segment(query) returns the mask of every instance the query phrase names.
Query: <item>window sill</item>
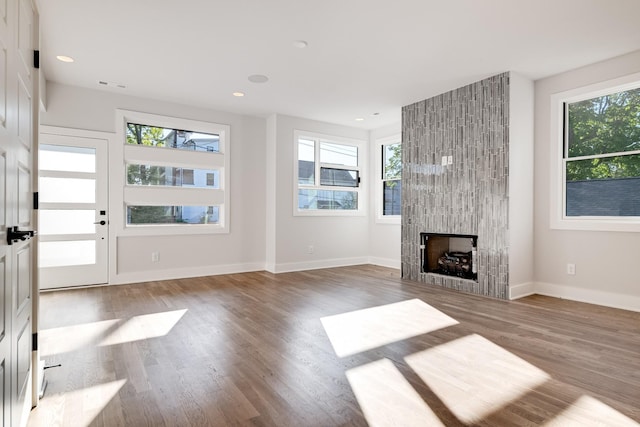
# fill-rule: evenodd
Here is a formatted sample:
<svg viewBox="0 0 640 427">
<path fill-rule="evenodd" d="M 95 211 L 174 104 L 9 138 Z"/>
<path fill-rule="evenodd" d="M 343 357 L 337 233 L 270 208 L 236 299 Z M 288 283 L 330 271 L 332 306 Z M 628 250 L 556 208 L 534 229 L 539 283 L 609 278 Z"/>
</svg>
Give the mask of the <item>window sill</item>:
<svg viewBox="0 0 640 427">
<path fill-rule="evenodd" d="M 550 229 L 566 230 L 589 231 L 618 232 L 640 232 L 640 217 L 631 217 L 623 219 L 608 219 L 589 217 L 582 217 L 580 218 L 556 218 L 551 220 Z"/>
<path fill-rule="evenodd" d="M 219 224 L 191 224 L 187 225 L 181 224 L 172 224 L 158 225 L 154 224 L 144 225 L 128 225 L 117 235 L 122 236 L 155 236 L 178 235 L 191 235 L 222 234 L 229 233 L 228 227 L 225 227 Z"/>
<path fill-rule="evenodd" d="M 390 216 L 381 216 L 383 217 L 378 216 L 375 221 L 376 224 L 387 225 L 401 225 L 401 216 L 399 215 L 394 215 Z"/>
<path fill-rule="evenodd" d="M 362 217 L 366 216 L 366 212 L 356 210 L 352 211 L 342 210 L 343 211 L 333 210 L 308 210 L 302 211 L 294 208 L 293 216 L 296 217 Z"/>
</svg>

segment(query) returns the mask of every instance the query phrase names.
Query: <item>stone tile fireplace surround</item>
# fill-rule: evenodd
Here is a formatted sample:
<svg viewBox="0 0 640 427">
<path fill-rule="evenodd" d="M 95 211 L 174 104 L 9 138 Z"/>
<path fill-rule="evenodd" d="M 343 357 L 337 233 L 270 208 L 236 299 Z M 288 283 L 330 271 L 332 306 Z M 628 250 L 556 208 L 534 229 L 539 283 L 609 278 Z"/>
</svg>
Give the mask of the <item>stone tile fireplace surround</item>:
<svg viewBox="0 0 640 427">
<path fill-rule="evenodd" d="M 402 274 L 404 278 L 430 283 L 453 289 L 505 299 L 509 298 L 509 285 L 531 281 L 533 268 L 533 85 L 531 81 L 510 73 L 504 73 L 402 108 L 403 169 L 402 188 Z M 457 234 L 477 236 L 477 281 L 424 271 L 421 264 L 421 233 Z"/>
</svg>

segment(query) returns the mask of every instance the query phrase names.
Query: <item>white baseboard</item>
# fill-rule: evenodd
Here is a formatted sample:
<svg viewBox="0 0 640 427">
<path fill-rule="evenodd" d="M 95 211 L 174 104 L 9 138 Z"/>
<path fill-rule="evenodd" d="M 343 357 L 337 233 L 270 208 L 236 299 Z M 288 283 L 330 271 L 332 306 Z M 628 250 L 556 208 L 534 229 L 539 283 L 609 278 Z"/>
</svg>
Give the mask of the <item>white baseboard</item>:
<svg viewBox="0 0 640 427">
<path fill-rule="evenodd" d="M 537 294 L 593 304 L 639 312 L 640 312 L 640 297 L 629 295 L 608 292 L 547 283 L 539 282 L 535 284 L 535 293 Z"/>
<path fill-rule="evenodd" d="M 116 276 L 112 277 L 109 284 L 124 284 L 154 281 L 208 276 L 251 272 L 258 271 L 265 271 L 265 263 L 243 263 L 237 264 L 184 268 L 165 270 L 133 272 L 116 274 Z"/>
<path fill-rule="evenodd" d="M 369 264 L 385 267 L 397 269 L 401 269 L 401 261 L 399 260 L 383 258 L 375 257 L 369 257 Z"/>
<path fill-rule="evenodd" d="M 266 271 L 270 273 L 276 273 L 276 264 L 274 263 L 269 262 L 265 264 L 265 271 Z"/>
<path fill-rule="evenodd" d="M 324 260 L 300 262 L 277 264 L 273 266 L 268 266 L 273 268 L 273 270 L 266 270 L 275 273 L 281 273 L 328 268 L 350 266 L 355 265 L 368 264 L 370 260 L 366 257 L 357 257 L 353 258 L 328 259 Z"/>
<path fill-rule="evenodd" d="M 371 264 L 398 269 L 402 266 L 398 260 L 373 257 L 355 257 L 279 264 L 249 263 L 174 269 L 168 270 L 146 271 L 116 274 L 111 280 L 109 284 L 123 284 L 196 277 L 262 271 L 267 271 L 273 273 L 280 273 L 338 267 L 367 264 Z M 512 300 L 536 294 L 622 309 L 640 312 L 640 297 L 636 296 L 541 282 L 527 282 L 509 287 L 509 299 Z"/>
<path fill-rule="evenodd" d="M 509 285 L 509 300 L 513 300 L 535 294 L 535 283 L 531 282 L 521 283 L 523 284 L 513 285 Z"/>
<path fill-rule="evenodd" d="M 356 258 L 344 258 L 291 263 L 274 264 L 270 263 L 249 263 L 213 266 L 208 266 L 165 270 L 145 271 L 125 273 L 120 273 L 111 278 L 110 283 L 115 285 L 163 280 L 198 277 L 259 271 L 266 271 L 272 273 L 280 273 L 338 267 L 367 264 L 371 264 L 400 269 L 400 262 L 382 258 L 354 257 Z"/>
</svg>

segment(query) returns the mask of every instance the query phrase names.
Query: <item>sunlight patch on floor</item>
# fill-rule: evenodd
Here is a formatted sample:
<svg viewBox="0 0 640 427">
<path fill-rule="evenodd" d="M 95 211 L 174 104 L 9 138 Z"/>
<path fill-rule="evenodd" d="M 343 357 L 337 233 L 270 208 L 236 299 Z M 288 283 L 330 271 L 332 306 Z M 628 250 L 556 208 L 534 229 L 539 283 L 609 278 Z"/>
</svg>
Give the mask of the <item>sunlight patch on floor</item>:
<svg viewBox="0 0 640 427">
<path fill-rule="evenodd" d="M 352 355 L 458 324 L 456 320 L 418 299 L 413 299 L 396 303 L 369 308 L 321 318 L 321 321 L 337 355 L 341 357 Z"/>
<path fill-rule="evenodd" d="M 109 330 L 116 326 L 120 319 L 110 319 L 101 321 L 48 329 L 44 329 L 39 332 L 40 346 L 40 354 L 43 357 L 75 351 L 79 349 L 93 344 L 97 342 L 107 334 Z"/>
<path fill-rule="evenodd" d="M 636 427 L 640 426 L 639 424 L 609 406 L 590 396 L 582 396 L 568 408 L 548 422 L 542 425 L 546 427 L 593 427 L 607 426 L 626 427 Z"/>
<path fill-rule="evenodd" d="M 97 343 L 101 346 L 106 346 L 148 339 L 167 335 L 188 310 L 184 309 L 136 316 L 126 320 L 118 319 L 113 319 L 49 329 L 44 329 L 39 332 L 41 347 L 40 353 L 43 357 L 75 351 Z"/>
<path fill-rule="evenodd" d="M 55 425 L 85 427 L 91 425 L 94 420 L 105 408 L 110 403 L 127 381 L 123 379 L 96 385 L 76 390 L 46 395 L 43 399 L 43 404 L 39 405 L 31 414 L 29 420 L 29 424 L 42 425 Z M 47 402 L 54 401 L 54 405 Z M 63 412 L 59 408 L 64 408 Z"/>
<path fill-rule="evenodd" d="M 101 341 L 99 345 L 104 346 L 114 345 L 164 336 L 168 334 L 188 310 L 186 309 L 135 316 L 128 319 Z"/>
<path fill-rule="evenodd" d="M 503 408 L 511 402 L 516 401 L 530 390 L 541 385 L 551 378 L 548 374 L 483 337 L 475 333 L 405 357 L 406 362 L 440 399 L 458 419 L 465 423 L 472 423 L 480 421 L 488 415 Z"/>
<path fill-rule="evenodd" d="M 358 402 L 370 427 L 381 426 L 431 426 L 436 427 L 444 425 L 402 374 L 390 360 L 382 359 L 347 371 L 346 375 Z"/>
</svg>

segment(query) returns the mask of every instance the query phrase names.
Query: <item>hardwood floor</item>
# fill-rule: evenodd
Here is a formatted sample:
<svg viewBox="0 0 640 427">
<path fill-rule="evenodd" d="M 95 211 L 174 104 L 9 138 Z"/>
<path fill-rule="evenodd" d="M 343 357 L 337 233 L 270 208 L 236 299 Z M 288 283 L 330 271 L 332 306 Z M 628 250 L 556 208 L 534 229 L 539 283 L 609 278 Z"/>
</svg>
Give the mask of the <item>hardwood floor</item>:
<svg viewBox="0 0 640 427">
<path fill-rule="evenodd" d="M 640 420 L 640 313 L 631 312 L 539 296 L 509 302 L 469 295 L 399 279 L 397 271 L 368 265 L 275 275 L 263 272 L 42 293 L 40 347 L 47 365 L 62 364 L 45 372 L 49 383 L 44 399 L 31 414 L 28 426 L 289 426 L 444 425 L 448 426 L 597 425 L 637 425 Z"/>
</svg>

